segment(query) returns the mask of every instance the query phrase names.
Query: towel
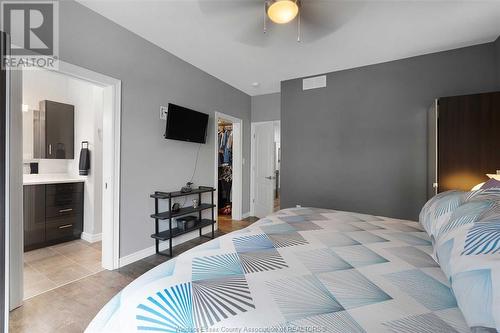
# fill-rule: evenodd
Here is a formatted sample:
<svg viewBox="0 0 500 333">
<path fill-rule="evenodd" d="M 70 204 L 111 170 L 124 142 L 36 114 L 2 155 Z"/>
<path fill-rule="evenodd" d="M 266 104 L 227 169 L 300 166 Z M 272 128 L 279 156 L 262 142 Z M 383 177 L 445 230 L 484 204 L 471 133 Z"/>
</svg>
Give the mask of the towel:
<svg viewBox="0 0 500 333">
<path fill-rule="evenodd" d="M 80 152 L 79 167 L 79 175 L 88 175 L 88 174 L 90 167 L 90 152 L 88 148 L 88 141 L 83 141 L 82 143 L 82 147 Z M 83 146 L 87 145 L 86 146 L 86 147 Z"/>
</svg>

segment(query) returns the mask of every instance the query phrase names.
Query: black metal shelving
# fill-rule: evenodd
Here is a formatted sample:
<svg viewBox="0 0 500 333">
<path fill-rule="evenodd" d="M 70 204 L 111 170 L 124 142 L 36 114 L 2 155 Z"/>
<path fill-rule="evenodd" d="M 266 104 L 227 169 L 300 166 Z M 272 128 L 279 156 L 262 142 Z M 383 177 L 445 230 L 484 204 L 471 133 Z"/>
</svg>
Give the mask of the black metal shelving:
<svg viewBox="0 0 500 333">
<path fill-rule="evenodd" d="M 213 240 L 214 236 L 215 214 L 214 193 L 215 189 L 212 187 L 201 186 L 197 189 L 195 189 L 190 192 L 182 192 L 178 191 L 172 192 L 163 192 L 157 191 L 153 194 L 149 196 L 155 199 L 155 213 L 150 216 L 155 220 L 155 233 L 150 236 L 155 240 L 155 248 L 156 254 L 168 256 L 172 257 L 172 239 L 178 236 L 197 230 L 199 230 L 199 237 L 209 237 L 202 235 L 202 228 L 209 226 L 212 226 L 211 237 Z M 172 207 L 172 198 L 197 195 L 199 204 L 196 208 L 192 206 L 188 207 L 184 207 L 175 212 L 168 211 L 164 212 L 159 212 L 159 200 L 168 200 L 168 208 Z M 172 218 L 198 212 L 198 219 L 193 227 L 185 229 L 180 229 L 176 227 L 172 227 Z M 169 254 L 164 253 L 159 251 L 159 247 L 160 241 L 169 241 Z M 164 231 L 159 231 L 159 222 L 162 220 L 169 220 L 169 229 Z M 209 193 L 211 194 L 211 203 L 202 203 L 202 194 Z M 206 210 L 211 209 L 211 219 L 202 219 L 202 211 Z"/>
</svg>

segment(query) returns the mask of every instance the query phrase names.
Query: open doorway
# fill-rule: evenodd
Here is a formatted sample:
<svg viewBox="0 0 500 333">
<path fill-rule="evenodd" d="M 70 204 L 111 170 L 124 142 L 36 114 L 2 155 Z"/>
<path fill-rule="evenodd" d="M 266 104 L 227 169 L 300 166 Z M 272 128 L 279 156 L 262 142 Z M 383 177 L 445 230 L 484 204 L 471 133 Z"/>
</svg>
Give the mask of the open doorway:
<svg viewBox="0 0 500 333">
<path fill-rule="evenodd" d="M 22 210 L 16 215 L 20 223 L 11 226 L 10 242 L 10 310 L 21 306 L 24 300 L 106 269 L 119 268 L 119 215 L 118 206 L 119 202 L 120 100 L 121 84 L 119 80 L 60 61 L 59 70 L 23 70 L 16 89 L 21 104 L 10 112 L 23 115 L 13 125 L 22 136 L 21 144 L 12 146 L 23 154 L 15 166 L 21 173 Z"/>
<path fill-rule="evenodd" d="M 215 119 L 216 134 L 215 141 L 215 187 L 217 190 L 217 216 L 218 226 L 223 232 L 225 226 L 230 226 L 233 221 L 242 220 L 242 141 L 241 136 L 242 120 L 231 116 L 216 112 Z"/>
<path fill-rule="evenodd" d="M 251 159 L 251 210 L 252 214 L 260 218 L 264 217 L 280 209 L 280 175 L 281 157 L 280 134 L 280 121 L 268 121 L 264 122 L 254 122 L 251 127 L 252 133 L 251 146 L 252 152 Z"/>
<path fill-rule="evenodd" d="M 233 124 L 221 118 L 218 121 L 218 184 L 218 211 L 219 222 L 223 219 L 232 219 L 232 197 L 233 167 L 232 159 L 233 145 Z"/>
<path fill-rule="evenodd" d="M 23 278 L 24 300 L 103 270 L 101 259 L 102 255 L 101 241 L 102 237 L 102 183 L 103 165 L 102 161 L 104 89 L 96 84 L 53 71 L 41 69 L 23 71 L 22 79 L 23 167 L 23 204 L 24 216 L 23 259 L 24 269 Z"/>
</svg>

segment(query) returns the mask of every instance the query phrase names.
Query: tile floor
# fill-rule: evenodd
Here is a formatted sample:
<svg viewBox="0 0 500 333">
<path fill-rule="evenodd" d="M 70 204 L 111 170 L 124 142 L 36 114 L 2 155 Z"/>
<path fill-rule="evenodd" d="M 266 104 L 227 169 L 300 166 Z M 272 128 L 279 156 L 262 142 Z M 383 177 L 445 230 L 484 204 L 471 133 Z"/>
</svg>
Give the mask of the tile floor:
<svg viewBox="0 0 500 333">
<path fill-rule="evenodd" d="M 153 255 L 116 270 L 112 271 L 104 270 L 69 283 L 25 300 L 23 306 L 10 312 L 9 332 L 14 333 L 22 332 L 37 333 L 62 332 L 66 333 L 83 332 L 89 323 L 103 306 L 115 295 L 136 278 L 152 268 L 166 261 L 167 257 Z M 219 220 L 219 229 L 215 232 L 217 237 L 229 232 L 241 229 L 255 222 L 257 218 L 252 217 L 239 221 L 234 221 L 230 219 Z M 210 239 L 204 238 L 197 238 L 174 247 L 174 253 L 178 255 Z M 80 244 L 59 251 L 65 252 L 64 257 L 70 254 L 75 250 L 84 247 Z M 86 267 L 81 266 L 85 269 L 90 270 L 91 266 Z"/>
<path fill-rule="evenodd" d="M 101 242 L 93 243 L 89 243 L 83 240 L 75 240 L 27 252 L 24 253 L 24 298 L 27 299 L 47 291 L 64 285 L 96 273 L 103 270 L 101 266 Z"/>
</svg>

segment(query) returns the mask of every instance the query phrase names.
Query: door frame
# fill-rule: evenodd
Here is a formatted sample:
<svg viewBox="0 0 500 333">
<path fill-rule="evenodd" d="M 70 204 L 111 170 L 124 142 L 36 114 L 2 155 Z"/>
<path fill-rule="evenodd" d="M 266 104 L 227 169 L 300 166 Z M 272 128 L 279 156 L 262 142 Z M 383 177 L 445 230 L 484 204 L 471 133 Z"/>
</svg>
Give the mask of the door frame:
<svg viewBox="0 0 500 333">
<path fill-rule="evenodd" d="M 232 198 L 232 220 L 242 220 L 242 208 L 243 204 L 242 199 L 243 177 L 243 165 L 242 161 L 243 152 L 242 150 L 243 146 L 242 142 L 243 136 L 243 120 L 217 111 L 215 111 L 214 122 L 214 185 L 216 198 L 218 198 L 218 122 L 221 118 L 233 124 L 233 148 L 233 160 L 232 167 L 233 165 Z M 218 213 L 218 200 L 215 200 L 216 209 Z M 218 223 L 218 214 L 216 214 L 216 220 Z"/>
<path fill-rule="evenodd" d="M 103 150 L 103 169 L 102 194 L 103 205 L 102 214 L 102 253 L 101 264 L 103 268 L 110 270 L 119 268 L 119 247 L 120 241 L 119 237 L 120 217 L 120 176 L 121 114 L 121 80 L 59 60 L 59 68 L 47 70 L 92 83 L 97 86 L 102 87 L 104 91 L 103 108 L 103 127 L 104 131 Z M 9 291 L 13 288 L 19 289 L 21 296 L 23 287 L 21 283 L 19 286 L 9 285 Z M 19 258 L 22 258 L 22 246 L 20 250 Z M 22 274 L 23 262 L 19 263 Z M 19 170 L 22 170 L 22 165 L 18 165 Z M 10 110 L 13 112 L 20 110 Z"/>
<path fill-rule="evenodd" d="M 10 212 L 9 208 L 10 204 L 9 198 L 10 190 L 9 182 L 10 168 L 9 138 L 10 132 L 9 128 L 10 118 L 10 70 L 6 67 L 0 75 L 2 90 L 4 87 L 5 96 L 5 100 L 0 107 L 0 118 L 2 122 L 0 128 L 4 129 L 0 135 L 0 150 L 3 154 L 0 169 L 2 171 L 0 177 L 0 188 L 2 192 L 0 206 L 1 221 L 0 230 L 0 261 L 2 265 L 0 269 L 0 279 L 3 283 L 3 291 L 0 293 L 3 299 L 0 307 L 2 314 L 0 321 L 0 329 L 5 332 L 8 332 L 9 324 L 9 274 L 9 232 Z M 6 33 L 0 30 L 0 58 L 2 62 L 4 57 L 9 55 L 10 36 Z"/>
<path fill-rule="evenodd" d="M 269 121 L 251 122 L 251 159 L 250 180 L 251 184 L 250 185 L 250 215 L 255 217 L 255 179 L 256 181 L 255 172 L 256 153 L 255 146 L 255 126 L 259 124 L 273 124 L 273 135 L 274 133 L 274 127 L 275 123 L 279 122 L 281 126 L 280 120 L 273 121 Z M 272 205 L 274 208 L 274 201 Z M 275 144 L 272 145 L 275 147 Z M 273 137 L 274 139 L 274 134 Z"/>
</svg>

